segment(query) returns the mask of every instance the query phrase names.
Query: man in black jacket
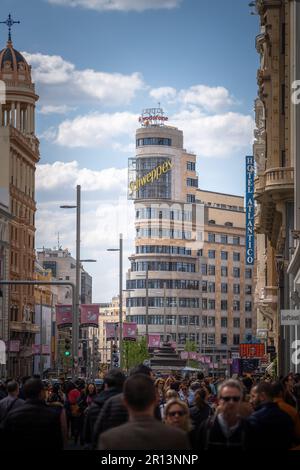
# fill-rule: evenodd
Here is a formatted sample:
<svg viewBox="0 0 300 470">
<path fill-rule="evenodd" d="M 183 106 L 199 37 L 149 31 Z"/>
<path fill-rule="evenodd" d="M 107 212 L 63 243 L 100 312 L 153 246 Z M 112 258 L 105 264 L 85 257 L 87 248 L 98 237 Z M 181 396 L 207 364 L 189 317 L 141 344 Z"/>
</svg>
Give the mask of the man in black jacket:
<svg viewBox="0 0 300 470">
<path fill-rule="evenodd" d="M 32 378 L 27 381 L 24 386 L 24 394 L 26 401 L 23 405 L 9 412 L 3 423 L 1 444 L 6 451 L 27 451 L 25 452 L 35 451 L 39 449 L 51 451 L 56 451 L 63 450 L 63 438 L 60 417 L 52 408 L 47 406 L 45 402 L 45 392 L 43 384 L 41 380 Z"/>
<path fill-rule="evenodd" d="M 124 374 L 121 370 L 116 368 L 109 371 L 105 377 L 104 382 L 104 390 L 97 395 L 93 402 L 90 406 L 87 412 L 85 417 L 83 437 L 87 448 L 91 448 L 92 443 L 93 431 L 96 422 L 106 401 L 122 392 L 124 382 L 126 378 Z"/>
</svg>

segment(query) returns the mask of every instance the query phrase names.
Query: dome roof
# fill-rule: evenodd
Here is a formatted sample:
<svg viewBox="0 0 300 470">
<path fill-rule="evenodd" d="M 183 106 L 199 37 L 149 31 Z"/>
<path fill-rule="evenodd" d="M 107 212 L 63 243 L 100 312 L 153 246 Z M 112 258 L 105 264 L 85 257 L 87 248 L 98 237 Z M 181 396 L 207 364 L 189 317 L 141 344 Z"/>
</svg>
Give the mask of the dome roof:
<svg viewBox="0 0 300 470">
<path fill-rule="evenodd" d="M 13 73 L 15 78 L 17 78 L 17 75 L 22 74 L 26 76 L 26 78 L 30 79 L 30 68 L 28 64 L 22 54 L 18 51 L 14 49 L 11 41 L 8 41 L 6 47 L 0 51 L 0 74 L 7 73 Z"/>
</svg>

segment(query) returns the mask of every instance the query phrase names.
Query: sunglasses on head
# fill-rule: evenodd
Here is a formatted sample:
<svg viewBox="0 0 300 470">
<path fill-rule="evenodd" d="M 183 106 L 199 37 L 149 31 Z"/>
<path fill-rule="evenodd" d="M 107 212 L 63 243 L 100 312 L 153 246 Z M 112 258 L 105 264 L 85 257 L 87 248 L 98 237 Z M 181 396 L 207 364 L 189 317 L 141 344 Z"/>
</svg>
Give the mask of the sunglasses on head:
<svg viewBox="0 0 300 470">
<path fill-rule="evenodd" d="M 174 412 L 170 412 L 169 411 L 168 416 L 175 417 L 177 415 L 181 417 L 185 415 L 186 413 L 183 411 L 172 411 Z"/>
<path fill-rule="evenodd" d="M 240 396 L 227 396 L 225 397 L 221 396 L 220 399 L 224 400 L 226 402 L 232 401 L 237 402 L 239 402 L 241 398 Z"/>
</svg>

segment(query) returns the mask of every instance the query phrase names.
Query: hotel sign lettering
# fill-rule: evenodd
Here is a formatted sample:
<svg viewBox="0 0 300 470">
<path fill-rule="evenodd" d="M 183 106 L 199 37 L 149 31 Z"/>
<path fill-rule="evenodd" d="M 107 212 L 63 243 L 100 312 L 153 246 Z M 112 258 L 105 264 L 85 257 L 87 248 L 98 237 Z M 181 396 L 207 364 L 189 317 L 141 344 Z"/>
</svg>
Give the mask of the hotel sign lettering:
<svg viewBox="0 0 300 470">
<path fill-rule="evenodd" d="M 143 186 L 148 183 L 153 183 L 154 181 L 159 179 L 162 174 L 167 173 L 172 167 L 172 163 L 170 159 L 162 164 L 159 165 L 145 175 L 135 180 L 130 182 L 129 185 L 131 191 L 137 191 Z"/>
<path fill-rule="evenodd" d="M 254 156 L 246 156 L 246 265 L 253 265 L 255 253 L 254 248 L 254 241 L 255 237 L 254 232 L 254 178 Z"/>
</svg>

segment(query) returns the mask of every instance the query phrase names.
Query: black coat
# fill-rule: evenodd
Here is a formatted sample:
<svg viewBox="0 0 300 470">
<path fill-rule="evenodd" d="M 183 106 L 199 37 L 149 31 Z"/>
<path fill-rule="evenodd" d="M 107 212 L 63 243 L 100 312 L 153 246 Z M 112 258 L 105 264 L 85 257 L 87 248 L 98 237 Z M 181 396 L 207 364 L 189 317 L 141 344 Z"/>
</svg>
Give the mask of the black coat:
<svg viewBox="0 0 300 470">
<path fill-rule="evenodd" d="M 196 445 L 194 445 L 195 450 L 199 451 L 202 450 L 246 450 L 250 448 L 250 428 L 249 423 L 243 419 L 240 421 L 239 425 L 231 435 L 230 437 L 225 436 L 219 422 L 216 414 L 214 417 L 210 417 L 200 425 L 199 431 L 197 437 Z"/>
<path fill-rule="evenodd" d="M 27 400 L 23 405 L 9 412 L 3 423 L 1 440 L 2 448 L 8 451 L 34 451 L 40 449 L 47 450 L 58 451 L 63 449 L 63 439 L 60 420 L 60 416 L 50 407 L 47 406 L 44 401 L 36 400 Z"/>
</svg>

